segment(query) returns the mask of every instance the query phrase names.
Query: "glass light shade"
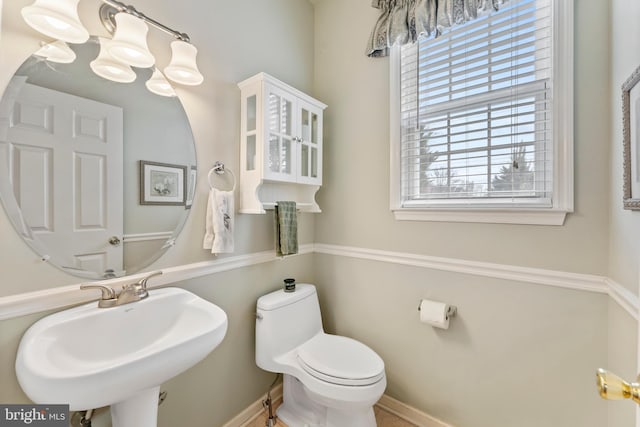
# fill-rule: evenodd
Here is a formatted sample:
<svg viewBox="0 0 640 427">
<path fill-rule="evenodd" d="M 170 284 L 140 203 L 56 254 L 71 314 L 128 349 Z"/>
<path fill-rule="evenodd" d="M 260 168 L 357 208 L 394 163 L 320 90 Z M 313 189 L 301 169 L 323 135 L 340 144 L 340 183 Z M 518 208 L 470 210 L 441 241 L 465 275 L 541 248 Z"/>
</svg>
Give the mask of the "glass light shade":
<svg viewBox="0 0 640 427">
<path fill-rule="evenodd" d="M 172 97 L 177 96 L 173 88 L 161 72 L 157 69 L 155 69 L 151 77 L 145 84 L 148 90 L 156 94 L 161 96 Z"/>
<path fill-rule="evenodd" d="M 165 75 L 174 82 L 186 85 L 197 85 L 201 84 L 204 78 L 197 68 L 196 59 L 197 51 L 196 47 L 189 43 L 178 40 L 171 43 L 172 55 L 170 63 L 164 70 Z"/>
<path fill-rule="evenodd" d="M 36 0 L 32 5 L 22 8 L 21 13 L 25 21 L 34 29 L 50 37 L 65 41 L 71 43 L 85 43 L 89 38 L 89 34 L 87 30 L 80 21 L 77 9 L 79 0 Z"/>
<path fill-rule="evenodd" d="M 90 63 L 90 68 L 99 76 L 109 80 L 121 83 L 129 83 L 134 81 L 138 77 L 128 64 L 126 64 L 113 57 L 109 52 L 109 47 L 112 41 L 108 39 L 99 37 L 100 49 L 98 57 Z"/>
<path fill-rule="evenodd" d="M 42 46 L 39 50 L 34 53 L 34 55 L 42 57 L 49 61 L 59 63 L 72 63 L 76 58 L 76 54 L 64 41 L 58 40 L 56 41 Z"/>
<path fill-rule="evenodd" d="M 148 48 L 146 39 L 148 30 L 147 24 L 140 19 L 123 11 L 115 15 L 116 26 L 116 30 L 109 48 L 109 52 L 112 56 L 121 61 L 132 66 L 146 68 L 153 66 L 155 59 Z"/>
</svg>

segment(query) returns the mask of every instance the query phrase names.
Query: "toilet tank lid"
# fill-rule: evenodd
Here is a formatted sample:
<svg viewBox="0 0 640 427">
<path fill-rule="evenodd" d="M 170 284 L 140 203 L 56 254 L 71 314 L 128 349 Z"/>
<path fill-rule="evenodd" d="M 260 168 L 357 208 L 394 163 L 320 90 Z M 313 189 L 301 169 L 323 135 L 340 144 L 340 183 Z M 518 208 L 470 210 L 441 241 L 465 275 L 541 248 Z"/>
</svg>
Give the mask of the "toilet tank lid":
<svg viewBox="0 0 640 427">
<path fill-rule="evenodd" d="M 257 302 L 257 308 L 261 310 L 271 311 L 294 303 L 303 299 L 315 293 L 316 291 L 315 286 L 310 284 L 297 284 L 295 292 L 286 292 L 282 289 L 267 294 L 260 297 Z"/>
</svg>

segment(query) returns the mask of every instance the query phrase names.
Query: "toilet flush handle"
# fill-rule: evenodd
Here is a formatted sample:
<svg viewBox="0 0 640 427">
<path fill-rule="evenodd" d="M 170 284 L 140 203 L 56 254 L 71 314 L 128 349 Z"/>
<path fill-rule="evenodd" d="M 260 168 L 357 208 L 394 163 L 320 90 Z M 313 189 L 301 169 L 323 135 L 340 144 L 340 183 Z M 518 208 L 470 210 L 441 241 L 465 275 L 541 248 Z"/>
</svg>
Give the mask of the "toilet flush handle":
<svg viewBox="0 0 640 427">
<path fill-rule="evenodd" d="M 255 315 L 258 320 L 262 320 L 263 318 L 262 314 L 261 314 L 258 312 L 256 312 Z"/>
</svg>

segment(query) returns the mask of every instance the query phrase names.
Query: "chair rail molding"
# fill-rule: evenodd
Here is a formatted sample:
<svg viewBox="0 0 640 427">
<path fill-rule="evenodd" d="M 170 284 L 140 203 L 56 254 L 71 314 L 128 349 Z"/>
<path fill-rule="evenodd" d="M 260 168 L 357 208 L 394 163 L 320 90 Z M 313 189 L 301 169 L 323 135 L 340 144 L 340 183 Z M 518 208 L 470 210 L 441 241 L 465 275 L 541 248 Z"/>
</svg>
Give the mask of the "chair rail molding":
<svg viewBox="0 0 640 427">
<path fill-rule="evenodd" d="M 533 284 L 606 294 L 624 309 L 630 315 L 637 320 L 639 316 L 640 298 L 627 289 L 606 276 L 566 272 L 553 270 L 457 259 L 365 248 L 315 243 L 313 248 L 316 253 L 370 260 L 451 272 L 509 280 Z"/>
<path fill-rule="evenodd" d="M 609 278 L 603 276 L 474 261 L 357 247 L 317 243 L 300 245 L 299 255 L 314 253 L 410 266 L 508 280 L 516 282 L 550 286 L 588 292 L 593 292 L 607 295 L 630 315 L 635 319 L 639 318 L 640 298 L 620 284 Z M 71 285 L 15 295 L 0 297 L 0 320 L 56 309 L 71 305 L 95 300 L 95 295 L 80 291 L 79 284 Z M 169 285 L 173 283 L 226 271 L 279 260 L 273 251 L 263 251 L 161 269 L 164 274 L 156 279 L 150 288 Z M 135 275 L 102 281 L 100 283 L 118 288 L 122 285 L 143 278 L 146 272 Z"/>
<path fill-rule="evenodd" d="M 80 290 L 80 283 L 76 284 L 2 297 L 0 297 L 0 320 L 31 314 L 96 300 L 96 295 Z M 164 274 L 156 278 L 148 285 L 149 289 L 203 276 L 283 259 L 275 255 L 275 251 L 264 251 L 253 253 L 233 256 L 161 269 Z M 95 282 L 118 289 L 124 285 L 143 278 L 149 272 Z M 313 249 L 313 244 L 303 244 L 299 246 L 299 252 L 296 256 L 312 253 Z"/>
<path fill-rule="evenodd" d="M 353 247 L 319 244 L 314 244 L 314 252 L 319 253 L 344 256 L 438 270 L 524 282 L 580 290 L 602 293 L 607 293 L 605 278 L 600 276 L 508 265 L 440 257 Z"/>
</svg>

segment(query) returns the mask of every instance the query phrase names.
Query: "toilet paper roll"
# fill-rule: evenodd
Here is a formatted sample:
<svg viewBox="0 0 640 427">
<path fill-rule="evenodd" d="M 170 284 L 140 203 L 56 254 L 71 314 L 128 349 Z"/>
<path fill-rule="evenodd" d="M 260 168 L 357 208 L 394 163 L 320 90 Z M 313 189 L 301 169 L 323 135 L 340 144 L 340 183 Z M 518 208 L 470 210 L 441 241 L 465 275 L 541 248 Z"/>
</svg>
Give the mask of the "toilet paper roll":
<svg viewBox="0 0 640 427">
<path fill-rule="evenodd" d="M 448 314 L 450 306 L 445 303 L 427 300 L 421 300 L 419 308 L 420 316 L 420 321 L 441 329 L 448 329 L 449 325 L 449 316 Z"/>
</svg>

